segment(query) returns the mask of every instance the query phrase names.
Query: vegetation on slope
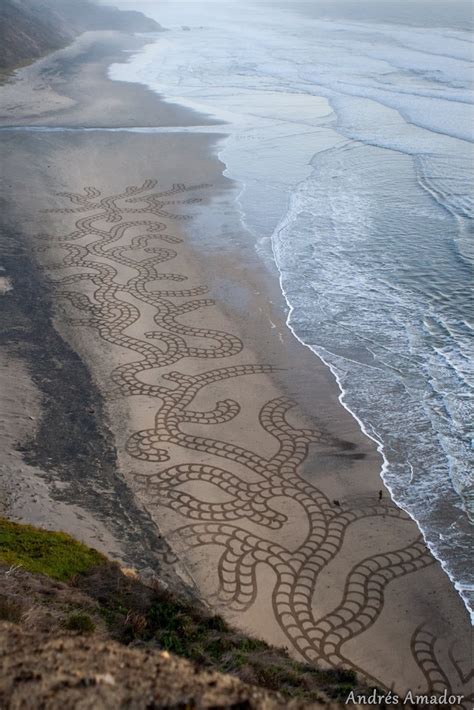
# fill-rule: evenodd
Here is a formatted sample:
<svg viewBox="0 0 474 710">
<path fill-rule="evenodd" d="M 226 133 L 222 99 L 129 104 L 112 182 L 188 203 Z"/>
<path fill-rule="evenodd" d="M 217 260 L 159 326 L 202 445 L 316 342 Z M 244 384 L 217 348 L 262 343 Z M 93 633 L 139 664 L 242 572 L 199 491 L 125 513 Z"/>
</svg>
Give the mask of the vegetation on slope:
<svg viewBox="0 0 474 710">
<path fill-rule="evenodd" d="M 40 529 L 27 525 L 22 525 L 0 518 L 0 561 L 6 565 L 17 566 L 34 573 L 40 573 L 62 581 L 69 581 L 76 575 L 106 563 L 106 558 L 97 551 L 87 547 L 63 532 L 52 532 Z"/>
<path fill-rule="evenodd" d="M 186 658 L 202 667 L 232 674 L 249 683 L 280 692 L 288 697 L 309 701 L 325 699 L 344 700 L 351 689 L 361 688 L 353 671 L 343 669 L 323 670 L 295 661 L 282 649 L 273 648 L 263 641 L 250 638 L 230 627 L 220 616 L 211 614 L 200 602 L 190 600 L 163 588 L 158 581 L 149 584 L 122 571 L 118 565 L 63 533 L 51 532 L 2 520 L 0 524 L 0 565 L 19 565 L 26 570 L 67 582 L 67 586 L 56 583 L 60 600 L 58 604 L 57 627 L 71 632 L 92 634 L 96 628 L 121 644 L 166 650 Z M 37 612 L 43 602 L 36 577 L 20 599 L 17 593 L 3 594 L 0 606 L 0 618 L 18 623 L 27 613 L 26 602 L 33 604 Z M 52 627 L 54 600 L 49 590 L 45 595 L 48 601 L 48 624 Z"/>
</svg>

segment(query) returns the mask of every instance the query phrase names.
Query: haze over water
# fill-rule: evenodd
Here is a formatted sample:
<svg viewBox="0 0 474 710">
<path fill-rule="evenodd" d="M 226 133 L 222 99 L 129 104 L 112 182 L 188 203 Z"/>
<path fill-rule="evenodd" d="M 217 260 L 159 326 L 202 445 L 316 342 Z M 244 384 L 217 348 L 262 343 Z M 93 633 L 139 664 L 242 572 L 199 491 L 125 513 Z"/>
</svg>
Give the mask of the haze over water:
<svg viewBox="0 0 474 710">
<path fill-rule="evenodd" d="M 289 305 L 289 324 L 296 336 L 322 357 L 338 378 L 344 405 L 354 413 L 367 433 L 381 445 L 385 459 L 383 476 L 395 500 L 417 520 L 423 535 L 467 602 L 474 589 L 470 568 L 472 533 L 468 518 L 472 507 L 472 239 L 474 114 L 472 89 L 473 67 L 471 3 L 457 1 L 359 2 L 152 2 L 130 3 L 170 29 L 127 63 L 111 67 L 112 78 L 145 83 L 166 98 L 227 121 L 220 152 L 229 176 L 242 185 L 238 207 L 263 259 L 272 252 L 280 272 L 282 288 Z"/>
</svg>

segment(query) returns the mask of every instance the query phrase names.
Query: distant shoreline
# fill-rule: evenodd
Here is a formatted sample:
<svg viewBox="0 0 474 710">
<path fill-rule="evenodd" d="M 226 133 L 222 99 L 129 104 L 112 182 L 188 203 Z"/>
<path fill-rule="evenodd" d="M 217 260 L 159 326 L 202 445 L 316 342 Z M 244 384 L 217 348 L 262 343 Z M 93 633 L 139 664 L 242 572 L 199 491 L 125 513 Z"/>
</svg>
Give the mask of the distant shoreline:
<svg viewBox="0 0 474 710">
<path fill-rule="evenodd" d="M 21 4 L 13 0 L 2 0 L 0 11 L 0 81 L 19 68 L 23 67 L 51 53 L 69 45 L 82 33 L 93 30 L 117 30 L 127 32 L 156 32 L 162 29 L 155 21 L 136 11 L 123 11 L 111 6 L 99 6 L 89 0 L 76 0 L 72 3 L 62 5 L 48 0 L 43 0 L 39 9 L 34 0 L 22 0 Z"/>
</svg>

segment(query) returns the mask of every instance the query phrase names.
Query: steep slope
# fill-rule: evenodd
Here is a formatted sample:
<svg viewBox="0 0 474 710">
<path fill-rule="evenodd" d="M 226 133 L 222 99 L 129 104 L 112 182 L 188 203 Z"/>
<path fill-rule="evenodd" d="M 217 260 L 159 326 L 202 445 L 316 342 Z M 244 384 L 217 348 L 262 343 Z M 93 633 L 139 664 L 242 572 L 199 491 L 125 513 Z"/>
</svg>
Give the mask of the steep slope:
<svg viewBox="0 0 474 710">
<path fill-rule="evenodd" d="M 289 701 L 262 689 L 242 683 L 237 678 L 210 670 L 198 669 L 190 663 L 165 651 L 126 648 L 114 642 L 78 635 L 72 636 L 62 635 L 53 637 L 28 631 L 12 624 L 0 622 L 0 665 L 2 679 L 0 683 L 0 701 L 5 708 L 21 707 L 25 710 L 35 710 L 39 707 L 54 709 L 75 707 L 108 710 L 131 707 L 135 710 L 193 708 L 264 710 L 300 710 L 309 706 L 297 701 Z M 311 707 L 320 708 L 330 706 L 311 702 Z"/>
<path fill-rule="evenodd" d="M 0 707 L 25 709 L 77 707 L 86 708 L 186 708 L 273 708 L 340 707 L 351 690 L 363 692 L 367 689 L 351 670 L 323 669 L 295 661 L 284 651 L 235 630 L 197 600 L 168 589 L 156 578 L 141 579 L 131 569 L 122 569 L 99 553 L 63 533 L 47 531 L 0 518 Z"/>
<path fill-rule="evenodd" d="M 3 0 L 0 4 L 0 70 L 4 71 L 33 60 L 48 52 L 66 45 L 77 35 L 87 30 L 118 30 L 130 32 L 153 32 L 161 29 L 157 23 L 136 11 L 121 11 L 113 7 L 98 6 L 89 0 Z"/>
</svg>

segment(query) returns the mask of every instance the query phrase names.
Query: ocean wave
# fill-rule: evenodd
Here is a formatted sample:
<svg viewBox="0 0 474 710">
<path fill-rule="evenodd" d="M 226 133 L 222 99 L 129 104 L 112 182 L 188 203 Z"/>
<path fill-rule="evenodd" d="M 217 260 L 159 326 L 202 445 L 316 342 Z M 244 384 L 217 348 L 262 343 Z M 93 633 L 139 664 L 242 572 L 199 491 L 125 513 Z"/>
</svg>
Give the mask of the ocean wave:
<svg viewBox="0 0 474 710">
<path fill-rule="evenodd" d="M 469 64 L 472 58 L 468 33 L 458 28 L 418 28 L 373 21 L 330 21 L 298 16 L 290 7 L 287 12 L 239 2 L 239 11 L 221 4 L 210 12 L 187 7 L 189 31 L 183 37 L 178 10 L 167 3 L 160 18 L 170 31 L 138 55 L 110 69 L 113 78 L 144 83 L 167 98 L 226 121 L 227 138 L 218 148 L 228 176 L 240 183 L 239 204 L 243 222 L 261 246 L 271 241 L 289 311 L 288 324 L 294 334 L 330 367 L 340 385 L 342 402 L 385 457 L 382 475 L 395 500 L 416 520 L 427 542 L 467 604 L 474 608 L 473 583 L 469 576 L 470 534 L 466 512 L 474 499 L 468 463 L 472 434 L 467 423 L 472 412 L 469 361 L 470 314 L 468 307 L 472 260 L 472 143 Z"/>
<path fill-rule="evenodd" d="M 314 174 L 296 188 L 288 211 L 274 234 L 274 253 L 281 275 L 282 285 L 290 310 L 289 323 L 295 335 L 336 370 L 346 405 L 383 449 L 386 461 L 383 476 L 395 499 L 419 524 L 430 547 L 462 590 L 472 582 L 466 574 L 466 547 L 469 536 L 466 513 L 472 497 L 472 478 L 469 464 L 471 432 L 467 423 L 472 420 L 472 365 L 468 358 L 470 330 L 447 294 L 436 303 L 432 298 L 433 286 L 443 293 L 450 290 L 444 265 L 438 270 L 427 263 L 429 289 L 419 285 L 421 265 L 417 254 L 438 248 L 456 228 L 455 218 L 440 211 L 435 218 L 421 190 L 404 195 L 399 189 L 415 166 L 411 158 L 393 156 L 388 177 L 384 178 L 380 166 L 388 167 L 376 148 L 363 147 L 331 150 L 313 160 Z M 386 199 L 394 205 L 378 218 L 375 205 Z M 418 237 L 414 244 L 406 237 L 409 226 Z M 402 218 L 405 205 L 410 211 L 409 223 Z M 468 300 L 463 296 L 464 309 L 468 310 Z"/>
</svg>

